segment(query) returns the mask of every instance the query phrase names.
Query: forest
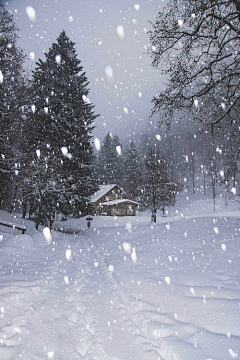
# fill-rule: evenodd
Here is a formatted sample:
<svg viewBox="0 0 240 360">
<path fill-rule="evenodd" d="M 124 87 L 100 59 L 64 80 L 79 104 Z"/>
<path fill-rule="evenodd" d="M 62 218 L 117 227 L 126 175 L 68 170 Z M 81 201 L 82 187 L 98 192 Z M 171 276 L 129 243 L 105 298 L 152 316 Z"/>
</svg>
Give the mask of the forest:
<svg viewBox="0 0 240 360">
<path fill-rule="evenodd" d="M 126 0 L 58 0 L 40 1 L 0 0 L 0 360 L 26 359 L 43 360 L 229 360 L 240 358 L 240 211 L 239 206 L 240 104 L 240 0 L 148 0 L 137 3 Z"/>
<path fill-rule="evenodd" d="M 193 194 L 199 192 L 212 197 L 214 210 L 216 195 L 224 196 L 227 205 L 229 197 L 238 195 L 238 154 L 237 123 L 235 116 L 237 106 L 237 92 L 230 94 L 230 90 L 235 86 L 232 82 L 233 74 L 229 75 L 229 96 L 236 96 L 235 103 L 226 112 L 227 100 L 227 94 L 221 102 L 221 110 L 211 103 L 213 87 L 219 93 L 215 79 L 209 79 L 209 67 L 192 69 L 192 77 L 188 77 L 184 70 L 191 62 L 190 52 L 184 53 L 184 47 L 180 47 L 180 52 L 175 50 L 175 40 L 188 41 L 194 51 L 193 35 L 183 30 L 183 26 L 192 26 L 193 15 L 189 24 L 179 22 L 177 28 L 166 26 L 166 20 L 175 15 L 172 10 L 167 12 L 167 17 L 160 15 L 149 35 L 152 47 L 148 52 L 153 59 L 153 66 L 160 67 L 165 55 L 168 60 L 168 68 L 163 66 L 163 72 L 172 72 L 167 88 L 153 99 L 153 113 L 159 113 L 161 126 L 142 134 L 138 134 L 137 139 L 123 145 L 117 134 L 107 133 L 102 144 L 97 144 L 92 133 L 97 124 L 99 114 L 95 114 L 93 105 L 89 99 L 89 82 L 76 52 L 75 45 L 63 30 L 45 55 L 45 60 L 39 59 L 32 74 L 26 74 L 23 65 L 27 55 L 17 46 L 19 33 L 12 16 L 1 3 L 0 8 L 1 25 L 0 62 L 0 121 L 1 131 L 0 154 L 0 208 L 9 212 L 16 210 L 21 211 L 24 218 L 32 218 L 36 224 L 47 224 L 54 219 L 54 213 L 59 212 L 65 215 L 73 214 L 76 218 L 86 215 L 89 199 L 101 184 L 117 184 L 123 188 L 131 199 L 139 202 L 141 209 L 150 209 L 153 221 L 158 208 L 164 212 L 168 206 L 174 206 L 176 194 L 187 189 Z M 220 49 L 216 59 L 211 62 L 212 66 L 221 64 L 219 57 L 225 50 L 227 43 L 233 44 L 232 33 L 237 30 L 224 24 L 218 31 L 221 47 L 215 39 L 214 47 L 219 45 Z M 209 106 L 204 106 L 204 101 L 212 107 L 212 113 L 206 112 Z M 166 51 L 163 39 L 168 39 L 169 46 Z M 193 92 L 193 78 L 198 91 Z M 201 42 L 202 36 L 196 33 L 196 39 Z M 224 70 L 226 74 L 230 67 L 228 62 Z M 178 60 L 178 68 L 172 67 Z M 206 57 L 214 56 L 209 52 Z M 180 88 L 177 96 L 175 89 Z M 234 64 L 238 62 L 236 54 Z M 159 34 L 159 28 L 164 29 Z M 229 40 L 223 40 L 228 36 Z"/>
</svg>

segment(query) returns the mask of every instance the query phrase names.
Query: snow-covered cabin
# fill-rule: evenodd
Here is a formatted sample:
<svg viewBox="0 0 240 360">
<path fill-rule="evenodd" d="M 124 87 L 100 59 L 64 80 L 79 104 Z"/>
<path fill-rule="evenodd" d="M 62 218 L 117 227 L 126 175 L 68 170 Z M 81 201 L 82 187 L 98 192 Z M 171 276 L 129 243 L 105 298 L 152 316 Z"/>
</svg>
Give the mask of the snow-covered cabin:
<svg viewBox="0 0 240 360">
<path fill-rule="evenodd" d="M 138 203 L 127 198 L 126 194 L 122 188 L 115 184 L 110 184 L 108 185 L 100 185 L 100 189 L 93 195 L 91 197 L 90 202 L 89 211 L 91 215 L 97 215 L 118 216 L 135 216 L 139 204 Z"/>
</svg>

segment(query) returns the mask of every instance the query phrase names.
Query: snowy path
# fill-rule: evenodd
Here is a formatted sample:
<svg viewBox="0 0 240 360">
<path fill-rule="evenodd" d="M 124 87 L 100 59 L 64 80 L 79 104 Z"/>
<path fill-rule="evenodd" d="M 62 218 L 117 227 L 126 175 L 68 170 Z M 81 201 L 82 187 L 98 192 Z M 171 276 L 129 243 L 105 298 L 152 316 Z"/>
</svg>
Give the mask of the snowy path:
<svg viewBox="0 0 240 360">
<path fill-rule="evenodd" d="M 119 298 L 111 275 L 107 270 L 106 264 L 96 250 L 90 238 L 84 235 L 59 235 L 54 233 L 55 243 L 41 249 L 41 256 L 31 253 L 30 262 L 26 262 L 27 255 L 30 255 L 26 249 L 21 255 L 18 248 L 18 262 L 12 253 L 12 247 L 2 248 L 2 254 L 7 255 L 11 265 L 11 269 L 2 267 L 1 272 L 4 286 L 0 292 L 0 306 L 1 310 L 0 327 L 0 346 L 1 360 L 16 359 L 16 353 L 22 358 L 39 360 L 44 358 L 49 359 L 107 359 L 117 359 L 113 353 L 120 353 L 121 358 L 136 359 L 141 358 L 141 353 L 132 348 L 131 334 L 119 326 Z M 114 336 L 118 341 L 112 341 Z M 71 258 L 68 256 L 71 249 Z"/>
<path fill-rule="evenodd" d="M 30 226 L 27 231 L 33 235 L 11 235 L 3 232 L 3 240 L 0 244 L 0 360 L 28 359 L 35 360 L 51 359 L 68 360 L 82 359 L 91 360 L 228 360 L 240 358 L 240 221 L 238 217 L 229 217 L 218 215 L 218 217 L 164 218 L 163 222 L 154 226 L 149 223 L 127 218 L 94 218 L 91 230 L 73 235 L 53 231 L 53 242 L 47 244 L 41 232 L 36 233 Z M 76 226 L 81 227 L 81 218 Z"/>
</svg>

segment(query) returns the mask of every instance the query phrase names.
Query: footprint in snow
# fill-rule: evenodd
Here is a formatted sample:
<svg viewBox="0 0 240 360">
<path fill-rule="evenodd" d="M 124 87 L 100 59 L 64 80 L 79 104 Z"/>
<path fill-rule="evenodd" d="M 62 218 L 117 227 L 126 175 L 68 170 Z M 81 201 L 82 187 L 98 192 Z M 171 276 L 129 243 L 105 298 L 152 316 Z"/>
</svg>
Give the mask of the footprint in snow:
<svg viewBox="0 0 240 360">
<path fill-rule="evenodd" d="M 85 331 L 84 329 L 83 331 L 81 327 L 76 330 L 76 332 L 79 334 L 78 339 L 78 344 L 76 345 L 76 349 L 77 353 L 84 357 L 86 356 L 92 343 L 92 337 L 90 333 Z"/>
<path fill-rule="evenodd" d="M 76 324 L 78 322 L 79 318 L 79 314 L 77 312 L 74 312 L 70 313 L 67 317 L 68 321 L 74 324 Z"/>
<path fill-rule="evenodd" d="M 76 295 L 75 294 L 73 295 L 69 295 L 64 298 L 70 303 L 75 299 L 76 299 Z"/>
<path fill-rule="evenodd" d="M 82 314 L 86 313 L 85 312 L 85 309 L 87 309 L 83 306 L 81 305 L 76 307 L 77 311 L 81 313 Z"/>
<path fill-rule="evenodd" d="M 62 312 L 58 311 L 55 311 L 51 313 L 51 315 L 54 319 L 58 319 L 62 316 Z"/>
<path fill-rule="evenodd" d="M 85 357 L 87 355 L 89 348 L 91 344 L 85 343 L 84 342 L 78 345 L 76 345 L 76 349 L 77 353 L 81 355 L 83 357 Z"/>
<path fill-rule="evenodd" d="M 93 336 L 96 334 L 96 328 L 94 326 L 90 325 L 86 325 L 86 328 L 89 333 Z"/>
<path fill-rule="evenodd" d="M 96 296 L 93 295 L 87 295 L 87 299 L 92 299 Z"/>
</svg>

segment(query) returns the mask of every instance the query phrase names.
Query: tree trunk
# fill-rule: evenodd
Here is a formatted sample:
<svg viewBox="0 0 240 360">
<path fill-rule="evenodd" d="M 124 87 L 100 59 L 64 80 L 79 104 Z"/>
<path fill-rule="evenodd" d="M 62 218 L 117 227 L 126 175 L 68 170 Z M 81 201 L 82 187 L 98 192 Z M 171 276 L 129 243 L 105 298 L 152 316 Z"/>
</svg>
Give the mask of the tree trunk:
<svg viewBox="0 0 240 360">
<path fill-rule="evenodd" d="M 27 208 L 27 204 L 25 201 L 23 204 L 23 209 L 22 216 L 24 220 L 26 218 Z"/>
<path fill-rule="evenodd" d="M 152 210 L 151 221 L 154 221 L 152 222 L 156 223 L 156 210 L 154 209 Z"/>
<path fill-rule="evenodd" d="M 204 179 L 203 177 L 204 183 L 204 194 L 206 197 L 206 174 L 204 170 L 203 173 Z"/>
<path fill-rule="evenodd" d="M 212 182 L 213 194 L 214 210 L 215 212 L 216 204 L 216 173 L 212 171 Z"/>
<path fill-rule="evenodd" d="M 11 214 L 14 208 L 14 204 L 16 199 L 17 191 L 17 185 L 15 185 L 15 187 L 13 197 L 11 204 L 10 211 Z"/>
<path fill-rule="evenodd" d="M 192 182 L 193 190 L 193 194 L 195 194 L 195 168 L 194 155 L 192 155 Z"/>
<path fill-rule="evenodd" d="M 34 200 L 30 199 L 29 215 L 29 221 L 31 218 L 32 213 L 33 215 L 34 209 Z"/>
</svg>

